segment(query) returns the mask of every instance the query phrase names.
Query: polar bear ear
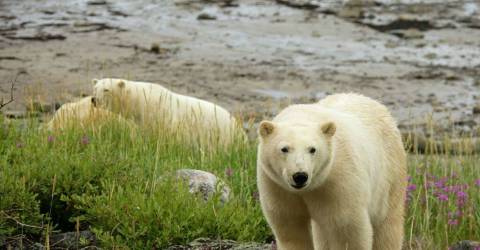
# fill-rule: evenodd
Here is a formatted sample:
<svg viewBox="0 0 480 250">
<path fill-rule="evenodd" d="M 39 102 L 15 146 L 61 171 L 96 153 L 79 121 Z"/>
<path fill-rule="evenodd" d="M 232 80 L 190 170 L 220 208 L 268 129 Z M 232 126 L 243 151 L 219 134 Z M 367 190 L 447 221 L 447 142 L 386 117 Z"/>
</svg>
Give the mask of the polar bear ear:
<svg viewBox="0 0 480 250">
<path fill-rule="evenodd" d="M 123 81 L 119 81 L 117 85 L 118 85 L 119 88 L 124 88 L 125 86 L 125 82 Z"/>
<path fill-rule="evenodd" d="M 336 125 L 332 122 L 328 122 L 322 125 L 321 124 L 321 129 L 322 133 L 328 136 L 328 137 L 332 137 L 335 134 L 336 130 Z"/>
<path fill-rule="evenodd" d="M 273 122 L 267 121 L 262 121 L 259 126 L 259 130 L 258 131 L 259 135 L 263 138 L 265 138 L 272 134 L 274 132 L 275 126 Z"/>
<path fill-rule="evenodd" d="M 99 80 L 97 79 L 93 79 L 92 82 L 93 85 L 96 85 L 97 84 Z"/>
</svg>

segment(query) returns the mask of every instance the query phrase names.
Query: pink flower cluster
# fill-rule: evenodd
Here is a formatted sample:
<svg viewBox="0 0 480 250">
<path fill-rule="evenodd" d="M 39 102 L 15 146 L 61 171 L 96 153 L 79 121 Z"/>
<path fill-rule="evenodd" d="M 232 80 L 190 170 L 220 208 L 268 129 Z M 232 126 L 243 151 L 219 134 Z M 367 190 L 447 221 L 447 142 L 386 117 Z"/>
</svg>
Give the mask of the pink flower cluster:
<svg viewBox="0 0 480 250">
<path fill-rule="evenodd" d="M 406 200 L 407 204 L 411 202 L 414 196 L 414 193 L 421 194 L 424 203 L 428 197 L 432 197 L 437 202 L 444 205 L 448 212 L 448 225 L 453 226 L 460 224 L 461 220 L 465 213 L 467 205 L 469 202 L 469 191 L 473 188 L 480 188 L 480 179 L 476 179 L 473 184 L 463 183 L 461 181 L 457 176 L 457 174 L 453 174 L 449 176 L 439 177 L 429 174 L 420 178 L 425 181 L 421 184 L 421 189 L 415 184 L 410 176 L 408 179 L 408 184 L 406 192 Z M 478 189 L 472 192 L 479 192 Z"/>
</svg>

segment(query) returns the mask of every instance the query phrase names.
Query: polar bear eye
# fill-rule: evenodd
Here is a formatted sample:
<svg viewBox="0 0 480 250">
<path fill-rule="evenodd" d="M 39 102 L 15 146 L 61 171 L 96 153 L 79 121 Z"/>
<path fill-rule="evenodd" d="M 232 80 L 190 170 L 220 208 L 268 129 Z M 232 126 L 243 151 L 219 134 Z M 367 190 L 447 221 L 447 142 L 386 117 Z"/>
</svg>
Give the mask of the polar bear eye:
<svg viewBox="0 0 480 250">
<path fill-rule="evenodd" d="M 283 153 L 288 153 L 289 152 L 289 148 L 286 146 L 284 147 L 282 147 L 281 150 Z"/>
<path fill-rule="evenodd" d="M 309 153 L 311 154 L 315 154 L 316 150 L 314 147 L 310 147 L 309 149 Z"/>
</svg>

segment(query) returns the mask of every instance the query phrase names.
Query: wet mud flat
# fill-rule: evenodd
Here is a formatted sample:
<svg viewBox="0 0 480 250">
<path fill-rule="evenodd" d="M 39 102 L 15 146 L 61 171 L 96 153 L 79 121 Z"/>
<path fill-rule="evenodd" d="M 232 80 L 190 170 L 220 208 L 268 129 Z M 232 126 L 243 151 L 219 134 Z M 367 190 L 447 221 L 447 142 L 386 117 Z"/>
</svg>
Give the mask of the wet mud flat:
<svg viewBox="0 0 480 250">
<path fill-rule="evenodd" d="M 0 96 L 8 99 L 11 80 L 18 74 L 15 94 L 16 100 L 4 110 L 15 115 L 24 112 L 32 103 L 49 106 L 50 113 L 57 105 L 91 93 L 91 78 L 114 77 L 159 83 L 174 91 L 215 102 L 246 118 L 254 116 L 260 119 L 273 116 L 283 107 L 291 103 L 315 102 L 329 94 L 340 92 L 357 92 L 379 99 L 391 109 L 403 130 L 417 129 L 429 135 L 448 130 L 457 133 L 478 133 L 480 120 L 480 1 L 345 1 L 293 1 L 289 0 L 267 1 L 257 0 L 235 1 L 121 1 L 81 0 L 60 2 L 51 0 L 25 1 L 3 0 L 0 6 Z M 424 129 L 434 123 L 435 129 Z"/>
</svg>

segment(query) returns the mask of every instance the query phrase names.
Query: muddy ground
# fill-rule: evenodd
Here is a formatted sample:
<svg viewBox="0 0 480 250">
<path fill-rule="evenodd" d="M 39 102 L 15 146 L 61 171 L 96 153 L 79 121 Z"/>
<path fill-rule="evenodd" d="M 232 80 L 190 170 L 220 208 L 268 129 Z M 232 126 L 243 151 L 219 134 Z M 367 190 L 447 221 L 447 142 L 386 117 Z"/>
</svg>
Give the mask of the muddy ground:
<svg viewBox="0 0 480 250">
<path fill-rule="evenodd" d="M 5 113 L 15 115 L 24 110 L 31 99 L 42 104 L 62 103 L 91 93 L 91 78 L 115 77 L 160 83 L 174 91 L 215 102 L 246 117 L 255 113 L 259 118 L 272 116 L 287 103 L 313 102 L 333 92 L 359 92 L 378 99 L 390 107 L 403 129 L 424 125 L 427 116 L 442 129 L 451 129 L 454 124 L 456 132 L 471 132 L 479 129 L 480 120 L 480 1 L 422 1 L 421 5 L 413 0 L 401 1 L 333 1 L 252 0 L 236 1 L 151 0 L 133 1 L 91 0 L 60 1 L 50 0 L 1 0 L 0 8 L 0 95 L 9 98 L 10 82 L 18 74 L 15 90 L 15 102 L 5 108 Z"/>
</svg>

